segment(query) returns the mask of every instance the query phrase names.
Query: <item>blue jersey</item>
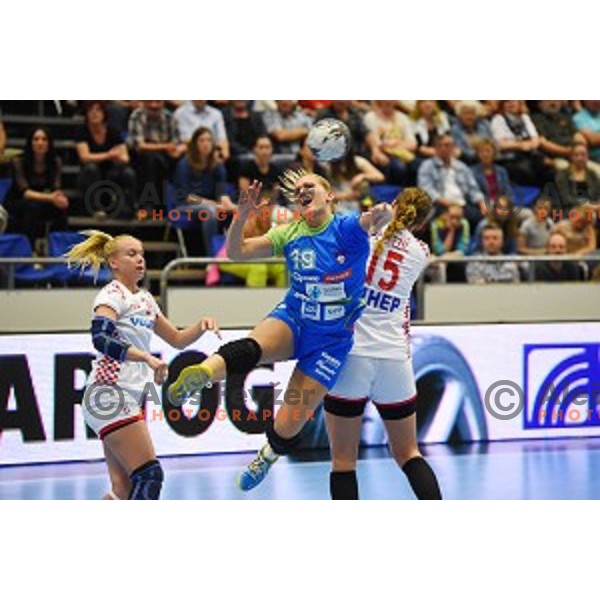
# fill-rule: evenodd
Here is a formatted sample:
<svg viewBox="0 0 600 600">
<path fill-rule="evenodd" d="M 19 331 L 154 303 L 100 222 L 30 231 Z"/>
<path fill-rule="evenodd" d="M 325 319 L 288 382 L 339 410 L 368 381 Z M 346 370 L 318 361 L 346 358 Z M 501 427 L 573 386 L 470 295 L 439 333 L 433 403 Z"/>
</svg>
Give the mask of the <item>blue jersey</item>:
<svg viewBox="0 0 600 600">
<path fill-rule="evenodd" d="M 352 324 L 360 315 L 363 305 L 362 299 L 369 248 L 368 234 L 361 228 L 358 215 L 334 215 L 320 227 L 312 228 L 303 220 L 272 229 L 267 234 L 273 245 L 275 255 L 284 254 L 290 276 L 291 286 L 283 302 L 290 314 L 304 323 L 311 322 L 328 330 L 339 328 L 341 324 Z"/>
</svg>

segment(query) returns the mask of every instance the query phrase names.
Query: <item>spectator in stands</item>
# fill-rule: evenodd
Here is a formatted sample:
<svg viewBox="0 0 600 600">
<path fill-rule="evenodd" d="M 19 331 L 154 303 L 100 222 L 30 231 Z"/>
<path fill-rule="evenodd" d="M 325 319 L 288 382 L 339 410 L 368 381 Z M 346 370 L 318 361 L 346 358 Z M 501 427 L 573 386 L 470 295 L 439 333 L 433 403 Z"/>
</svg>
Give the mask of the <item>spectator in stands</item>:
<svg viewBox="0 0 600 600">
<path fill-rule="evenodd" d="M 232 157 L 238 157 L 249 158 L 248 155 L 252 153 L 254 147 L 257 139 L 262 136 L 266 135 L 266 130 L 263 120 L 259 114 L 249 109 L 249 101 L 243 100 L 234 100 L 231 104 L 224 112 L 225 124 Z"/>
<path fill-rule="evenodd" d="M 519 217 L 514 210 L 514 205 L 512 199 L 506 196 L 500 196 L 494 204 L 492 209 L 476 226 L 473 237 L 473 245 L 476 252 L 480 252 L 483 246 L 482 239 L 483 230 L 487 225 L 492 224 L 500 228 L 503 233 L 503 241 L 502 252 L 505 254 L 515 254 L 517 250 L 518 239 L 520 223 Z"/>
<path fill-rule="evenodd" d="M 272 161 L 273 151 L 273 144 L 268 136 L 264 135 L 257 138 L 253 148 L 253 157 L 242 165 L 238 185 L 240 190 L 246 190 L 254 180 L 262 181 L 264 192 L 274 193 L 279 187 L 279 178 L 282 174 L 282 169 Z"/>
<path fill-rule="evenodd" d="M 410 165 L 414 162 L 417 143 L 408 117 L 395 108 L 396 102 L 387 100 L 379 100 L 374 102 L 373 109 L 365 115 L 364 122 L 370 134 L 369 140 L 371 155 L 371 160 L 375 166 L 384 172 L 386 179 L 389 183 L 400 185 L 408 183 L 410 179 Z"/>
<path fill-rule="evenodd" d="M 567 240 L 567 249 L 568 253 L 578 256 L 585 256 L 596 252 L 597 244 L 597 238 L 595 226 L 596 218 L 595 208 L 588 205 L 582 205 L 569 211 L 568 216 L 563 213 L 564 219 L 557 223 L 554 230 L 563 234 Z"/>
<path fill-rule="evenodd" d="M 318 112 L 315 121 L 325 118 L 335 118 L 345 123 L 349 128 L 352 138 L 354 151 L 359 154 L 365 151 L 367 144 L 367 140 L 368 132 L 363 120 L 363 116 L 358 109 L 352 106 L 352 101 L 348 100 L 333 100 L 331 106 Z"/>
<path fill-rule="evenodd" d="M 126 137 L 129 119 L 131 114 L 134 110 L 143 106 L 143 102 L 138 100 L 111 100 L 105 101 L 108 115 L 108 125 L 122 134 L 125 140 Z"/>
<path fill-rule="evenodd" d="M 360 212 L 362 208 L 368 208 L 372 203 L 370 196 L 370 185 L 385 182 L 384 174 L 365 158 L 356 154 L 352 149 L 343 160 L 327 164 L 327 177 L 331 184 L 337 201 L 336 211 L 343 213 L 352 212 Z"/>
<path fill-rule="evenodd" d="M 129 166 L 130 159 L 127 147 L 120 134 L 108 124 L 108 114 L 104 101 L 87 101 L 83 104 L 85 123 L 78 130 L 75 136 L 77 152 L 82 166 L 79 181 L 80 189 L 85 201 L 86 208 L 90 207 L 101 206 L 100 199 L 96 203 L 95 198 L 87 198 L 86 194 L 94 185 L 103 180 L 115 183 L 120 188 L 124 204 L 114 216 L 132 217 L 134 210 L 135 188 L 136 182 L 134 170 Z"/>
<path fill-rule="evenodd" d="M 576 281 L 582 279 L 582 273 L 579 265 L 571 261 L 564 261 L 558 260 L 556 261 L 542 262 L 534 264 L 535 281 L 555 282 L 560 281 Z M 544 255 L 554 255 L 558 256 L 567 254 L 567 240 L 564 234 L 558 231 L 549 235 L 545 247 Z"/>
<path fill-rule="evenodd" d="M 571 146 L 569 167 L 561 170 L 556 174 L 555 182 L 559 203 L 558 208 L 568 211 L 574 207 L 588 203 L 597 204 L 600 200 L 600 179 L 595 171 L 588 166 L 588 146 L 584 143 L 577 143 Z"/>
<path fill-rule="evenodd" d="M 517 248 L 518 254 L 531 255 L 541 255 L 546 253 L 547 242 L 554 225 L 554 223 L 550 216 L 552 211 L 552 203 L 550 199 L 545 197 L 540 197 L 535 202 L 533 214 L 522 222 L 519 229 Z"/>
<path fill-rule="evenodd" d="M 176 123 L 171 112 L 164 108 L 164 101 L 160 100 L 143 101 L 143 106 L 133 111 L 129 121 L 129 129 L 128 142 L 135 152 L 136 169 L 140 188 L 144 186 L 141 192 L 139 202 L 144 208 L 159 208 L 163 197 L 163 187 L 166 180 L 170 175 L 177 161 L 186 151 L 186 145 L 182 144 Z M 148 188 L 148 184 L 153 187 Z"/>
<path fill-rule="evenodd" d="M 468 264 L 466 270 L 466 276 L 468 283 L 473 284 L 500 282 L 516 283 L 520 281 L 520 274 L 516 263 L 509 261 L 475 261 Z M 503 231 L 497 224 L 489 223 L 484 228 L 482 234 L 483 257 L 495 257 L 502 256 L 503 238 Z"/>
<path fill-rule="evenodd" d="M 468 250 L 470 238 L 470 227 L 468 222 L 464 217 L 463 207 L 457 204 L 449 204 L 438 218 L 434 219 L 431 225 L 431 245 L 433 253 L 437 256 L 449 258 L 464 256 Z M 449 262 L 439 264 L 434 280 L 441 283 L 446 281 L 457 282 L 465 280 L 465 270 L 463 264 Z"/>
<path fill-rule="evenodd" d="M 450 126 L 447 114 L 439 109 L 437 101 L 433 100 L 417 100 L 413 110 L 410 115 L 413 133 L 417 143 L 417 156 L 424 158 L 430 158 L 435 156 L 435 140 L 441 135 L 450 133 Z"/>
<path fill-rule="evenodd" d="M 322 176 L 326 176 L 326 171 L 320 163 L 316 159 L 314 154 L 308 145 L 307 138 L 305 138 L 297 155 L 296 156 L 294 161 L 286 167 L 295 170 L 302 169 L 307 172 Z"/>
<path fill-rule="evenodd" d="M 331 106 L 333 101 L 329 100 L 299 100 L 298 104 L 303 111 L 308 115 L 312 117 L 316 115 L 319 110 L 325 109 Z"/>
<path fill-rule="evenodd" d="M 191 253 L 211 256 L 211 241 L 213 236 L 218 234 L 220 225 L 225 219 L 227 211 L 233 211 L 235 206 L 227 194 L 225 169 L 219 157 L 219 153 L 210 130 L 201 126 L 188 142 L 186 155 L 179 160 L 174 174 L 175 204 L 177 208 L 193 209 L 193 216 L 190 220 L 193 225 L 187 229 L 193 233 L 185 238 Z M 199 241 L 194 233 L 197 228 L 201 230 L 203 246 L 199 247 Z"/>
<path fill-rule="evenodd" d="M 440 214 L 444 208 L 452 204 L 458 204 L 464 207 L 465 216 L 473 228 L 481 218 L 484 201 L 484 197 L 470 169 L 461 161 L 454 158 L 454 145 L 452 137 L 448 135 L 442 135 L 436 139 L 436 156 L 423 162 L 418 171 L 418 185 L 427 191 L 434 203 L 437 213 Z"/>
<path fill-rule="evenodd" d="M 544 155 L 539 151 L 540 139 L 537 131 L 530 117 L 526 112 L 525 102 L 517 100 L 503 100 L 500 104 L 500 112 L 492 118 L 491 127 L 494 139 L 501 152 L 499 159 L 508 170 L 511 180 L 521 185 L 534 186 L 542 186 L 548 177 L 544 167 Z"/>
<path fill-rule="evenodd" d="M 595 163 L 600 163 L 600 100 L 587 100 L 583 102 L 584 108 L 575 114 L 573 118 L 574 123 L 577 129 L 585 138 L 590 148 L 590 157 Z"/>
<path fill-rule="evenodd" d="M 14 182 L 10 213 L 15 215 L 17 229 L 28 236 L 33 248 L 37 239 L 44 238 L 49 230 L 65 230 L 67 226 L 67 213 L 70 202 L 62 189 L 62 162 L 55 152 L 53 140 L 48 130 L 44 128 L 35 128 L 27 137 L 23 155 L 13 159 Z"/>
<path fill-rule="evenodd" d="M 573 139 L 576 134 L 576 129 L 571 119 L 563 110 L 566 101 L 556 100 L 540 100 L 538 104 L 538 110 L 532 116 L 533 122 L 540 137 L 540 149 L 544 154 L 548 165 L 555 169 L 566 168 L 566 160 L 570 156 Z"/>
<path fill-rule="evenodd" d="M 202 127 L 209 129 L 220 153 L 220 157 L 223 162 L 227 161 L 230 155 L 230 149 L 223 114 L 219 109 L 209 106 L 207 100 L 191 100 L 183 103 L 176 109 L 173 116 L 182 141 L 186 144 L 198 129 Z"/>
<path fill-rule="evenodd" d="M 483 117 L 481 104 L 476 101 L 461 100 L 456 103 L 455 107 L 457 119 L 452 126 L 451 133 L 459 152 L 458 158 L 469 165 L 475 164 L 478 158 L 477 151 L 477 145 L 484 139 L 492 139 L 491 129 L 488 120 Z"/>
<path fill-rule="evenodd" d="M 285 100 L 277 100 L 277 110 L 264 111 L 263 116 L 264 122 L 268 133 L 274 141 L 275 151 L 279 154 L 287 154 L 295 156 L 298 152 L 304 139 L 307 135 L 312 122 L 310 118 L 302 110 L 298 108 L 295 101 Z"/>
<path fill-rule="evenodd" d="M 493 206 L 499 197 L 504 197 L 513 198 L 513 193 L 508 172 L 505 168 L 495 162 L 496 156 L 496 148 L 493 142 L 488 138 L 483 138 L 477 143 L 476 148 L 479 163 L 471 167 L 475 179 L 484 196 L 485 202 L 479 206 L 483 216 L 493 210 Z"/>
<path fill-rule="evenodd" d="M 462 256 L 466 254 L 469 245 L 470 237 L 470 229 L 468 221 L 464 217 L 464 211 L 462 206 L 457 204 L 451 204 L 445 207 L 444 211 L 440 216 L 433 220 L 431 227 L 432 233 L 431 238 L 433 251 L 436 256 Z"/>
</svg>

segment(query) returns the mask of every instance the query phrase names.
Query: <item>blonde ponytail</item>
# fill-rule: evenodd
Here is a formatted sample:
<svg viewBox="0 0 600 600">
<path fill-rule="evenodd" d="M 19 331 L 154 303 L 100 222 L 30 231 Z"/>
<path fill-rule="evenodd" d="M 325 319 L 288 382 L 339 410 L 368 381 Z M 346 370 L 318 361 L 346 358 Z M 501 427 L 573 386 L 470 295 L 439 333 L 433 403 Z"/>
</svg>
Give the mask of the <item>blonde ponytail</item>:
<svg viewBox="0 0 600 600">
<path fill-rule="evenodd" d="M 87 239 L 72 247 L 64 256 L 67 260 L 68 267 L 84 269 L 90 265 L 97 273 L 100 269 L 102 264 L 106 262 L 108 257 L 114 252 L 117 239 L 110 235 L 101 231 L 94 230 L 80 232 L 88 237 Z"/>
<path fill-rule="evenodd" d="M 407 188 L 396 198 L 393 216 L 391 221 L 377 242 L 374 253 L 378 256 L 382 253 L 387 242 L 397 233 L 412 226 L 422 223 L 429 215 L 432 209 L 432 201 L 428 194 L 420 188 L 413 187 Z"/>
</svg>

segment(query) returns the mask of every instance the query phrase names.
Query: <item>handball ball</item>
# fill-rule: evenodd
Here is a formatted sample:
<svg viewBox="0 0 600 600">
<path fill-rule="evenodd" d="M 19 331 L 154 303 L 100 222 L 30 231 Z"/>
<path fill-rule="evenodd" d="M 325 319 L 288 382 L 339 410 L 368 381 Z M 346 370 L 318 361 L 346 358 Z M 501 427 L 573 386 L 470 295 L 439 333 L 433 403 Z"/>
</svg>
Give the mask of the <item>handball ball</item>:
<svg viewBox="0 0 600 600">
<path fill-rule="evenodd" d="M 307 142 L 309 147 L 314 154 L 318 161 L 325 162 L 338 161 L 344 158 L 350 149 L 351 145 L 351 134 L 346 124 L 339 120 L 331 118 L 325 118 L 315 123 L 311 128 L 308 135 Z"/>
</svg>

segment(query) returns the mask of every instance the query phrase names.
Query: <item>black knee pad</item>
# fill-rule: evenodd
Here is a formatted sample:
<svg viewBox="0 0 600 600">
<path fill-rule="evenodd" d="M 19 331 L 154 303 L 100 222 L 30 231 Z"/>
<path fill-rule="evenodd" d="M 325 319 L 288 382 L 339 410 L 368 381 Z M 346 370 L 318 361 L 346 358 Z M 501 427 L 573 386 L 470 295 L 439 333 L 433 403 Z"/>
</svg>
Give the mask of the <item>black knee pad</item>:
<svg viewBox="0 0 600 600">
<path fill-rule="evenodd" d="M 292 452 L 299 444 L 301 440 L 301 432 L 297 434 L 292 438 L 283 438 L 275 431 L 273 423 L 270 423 L 267 427 L 266 433 L 269 444 L 274 452 L 279 455 L 286 455 Z"/>
<path fill-rule="evenodd" d="M 256 367 L 259 362 L 262 355 L 262 349 L 256 340 L 249 337 L 227 343 L 220 347 L 217 353 L 224 359 L 228 374 L 244 374 L 249 372 Z"/>
<path fill-rule="evenodd" d="M 375 404 L 380 416 L 384 420 L 401 420 L 410 416 L 416 412 L 416 398 L 404 403 L 391 405 L 379 404 Z"/>
<path fill-rule="evenodd" d="M 367 401 L 366 397 L 355 401 L 343 400 L 327 394 L 324 399 L 324 410 L 333 415 L 341 417 L 357 417 L 363 415 Z"/>
<path fill-rule="evenodd" d="M 158 460 L 151 460 L 133 471 L 130 476 L 132 486 L 129 498 L 131 500 L 159 500 L 160 494 L 164 477 L 164 473 Z"/>
</svg>

